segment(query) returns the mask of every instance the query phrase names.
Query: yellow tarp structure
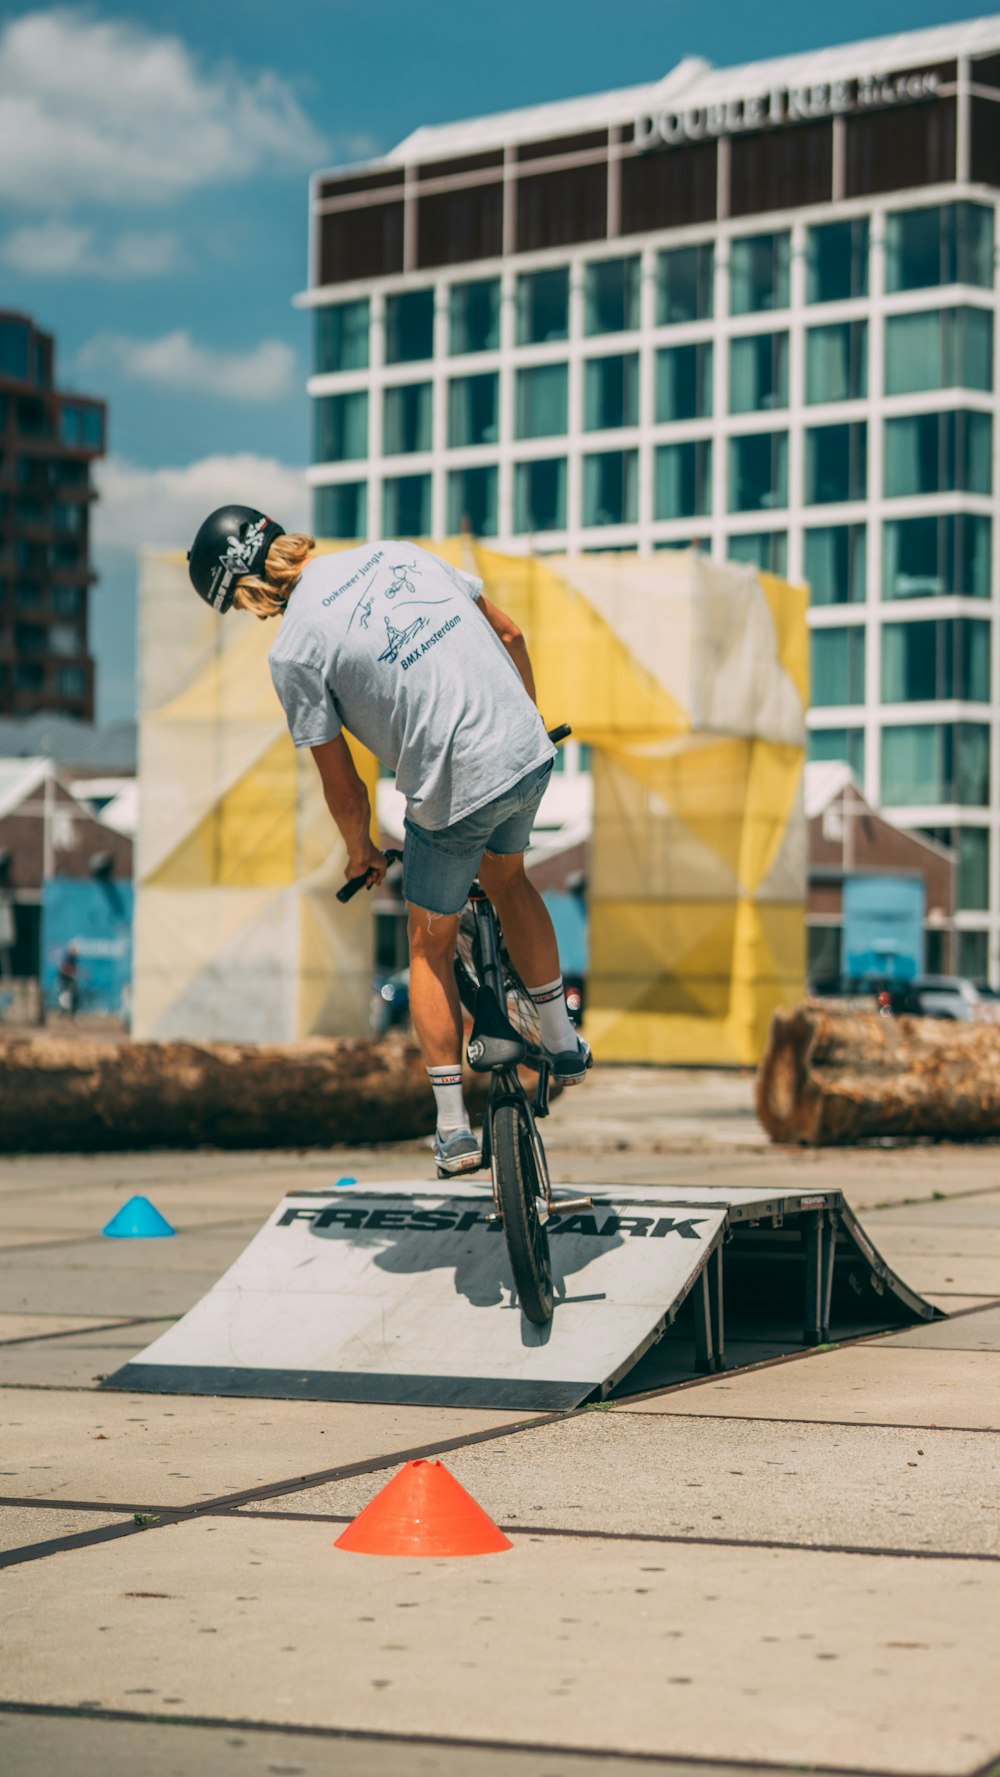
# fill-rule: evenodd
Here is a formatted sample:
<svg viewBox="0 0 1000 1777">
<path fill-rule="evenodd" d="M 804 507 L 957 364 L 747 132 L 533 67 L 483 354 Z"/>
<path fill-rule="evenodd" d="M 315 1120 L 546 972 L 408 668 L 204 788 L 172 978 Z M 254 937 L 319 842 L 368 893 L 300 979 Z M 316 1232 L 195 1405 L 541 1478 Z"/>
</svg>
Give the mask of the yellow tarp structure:
<svg viewBox="0 0 1000 1777">
<path fill-rule="evenodd" d="M 695 552 L 550 558 L 512 557 L 455 538 L 433 546 L 441 555 L 482 575 L 488 595 L 526 631 L 546 722 L 567 722 L 594 753 L 594 825 L 589 879 L 590 951 L 588 1035 L 602 1059 L 750 1064 L 758 1060 L 774 1007 L 801 996 L 804 983 L 805 828 L 802 795 L 808 668 L 805 592 L 747 567 L 712 563 Z M 145 559 L 141 603 L 141 823 L 138 868 L 136 1027 L 140 1035 L 288 1037 L 366 1030 L 370 995 L 369 902 L 342 909 L 332 900 L 344 870 L 342 846 L 323 805 L 313 762 L 293 752 L 265 661 L 274 628 L 237 615 L 220 622 L 190 591 L 181 557 L 150 556 Z"/>
</svg>

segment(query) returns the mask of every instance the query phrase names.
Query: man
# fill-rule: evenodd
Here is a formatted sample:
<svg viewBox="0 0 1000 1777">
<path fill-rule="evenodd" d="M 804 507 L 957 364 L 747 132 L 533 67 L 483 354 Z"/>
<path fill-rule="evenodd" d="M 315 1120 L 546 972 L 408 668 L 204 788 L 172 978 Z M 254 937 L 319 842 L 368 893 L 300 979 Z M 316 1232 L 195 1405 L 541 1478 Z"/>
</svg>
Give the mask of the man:
<svg viewBox="0 0 1000 1777">
<path fill-rule="evenodd" d="M 202 524 L 189 555 L 190 576 L 197 592 L 219 612 L 236 607 L 284 621 L 270 653 L 271 673 L 296 746 L 312 749 L 329 809 L 347 847 L 346 877 L 367 876 L 369 889 L 382 881 L 387 861 L 372 839 L 370 802 L 344 737 L 345 729 L 392 769 L 407 801 L 402 889 L 408 908 L 411 1015 L 438 1106 L 435 1151 L 439 1170 L 450 1176 L 478 1169 L 483 1159 L 464 1104 L 461 1075 L 462 1019 L 453 966 L 461 910 L 477 873 L 499 914 L 511 957 L 539 1011 L 542 1040 L 557 1079 L 569 1085 L 584 1080 L 591 1053 L 568 1019 L 552 920 L 523 868 L 530 833 L 555 755 L 536 707 L 534 681 L 524 637 L 514 622 L 482 595 L 482 583 L 411 542 L 381 541 L 318 557 L 311 538 L 286 533 L 263 513 L 238 505 L 217 510 Z"/>
</svg>

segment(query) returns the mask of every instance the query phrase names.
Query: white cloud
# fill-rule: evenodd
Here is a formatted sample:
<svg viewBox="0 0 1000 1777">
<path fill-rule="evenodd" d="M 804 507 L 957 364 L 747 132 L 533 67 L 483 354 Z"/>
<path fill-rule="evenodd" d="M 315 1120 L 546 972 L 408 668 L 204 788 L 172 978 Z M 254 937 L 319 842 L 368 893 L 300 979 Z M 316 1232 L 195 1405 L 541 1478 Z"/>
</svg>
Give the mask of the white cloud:
<svg viewBox="0 0 1000 1777">
<path fill-rule="evenodd" d="M 111 279 L 126 279 L 161 276 L 176 270 L 183 258 L 179 237 L 169 230 L 127 231 L 102 241 L 94 229 L 53 218 L 38 224 L 26 225 L 9 233 L 0 245 L 0 259 L 14 269 L 28 275 L 45 277 L 88 276 Z"/>
<path fill-rule="evenodd" d="M 328 146 L 302 110 L 290 84 L 268 71 L 251 77 L 233 68 L 205 71 L 181 40 L 120 19 L 100 21 L 84 11 L 56 8 L 26 13 L 0 29 L 0 200 L 20 207 L 67 211 L 78 203 L 161 202 L 214 183 L 248 177 L 262 168 L 311 168 L 326 159 Z"/>
<path fill-rule="evenodd" d="M 273 459 L 247 453 L 208 457 L 184 466 L 147 469 L 123 458 L 110 457 L 95 464 L 94 473 L 99 495 L 94 514 L 94 552 L 119 556 L 147 546 L 187 549 L 203 519 L 216 507 L 230 503 L 249 504 L 272 515 L 289 531 L 309 528 L 309 495 L 304 472 Z"/>
<path fill-rule="evenodd" d="M 246 352 L 229 352 L 199 345 L 186 330 L 178 330 L 149 341 L 109 332 L 96 335 L 76 356 L 76 370 L 91 375 L 111 366 L 138 380 L 176 391 L 215 395 L 232 401 L 269 403 L 285 399 L 297 386 L 295 352 L 281 340 L 265 340 Z"/>
</svg>

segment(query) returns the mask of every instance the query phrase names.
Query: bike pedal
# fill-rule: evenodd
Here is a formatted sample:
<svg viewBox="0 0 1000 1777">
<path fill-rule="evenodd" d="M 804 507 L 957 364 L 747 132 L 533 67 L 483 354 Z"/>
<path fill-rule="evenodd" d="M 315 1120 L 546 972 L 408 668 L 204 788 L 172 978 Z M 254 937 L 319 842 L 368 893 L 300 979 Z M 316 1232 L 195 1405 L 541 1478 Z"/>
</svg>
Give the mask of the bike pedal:
<svg viewBox="0 0 1000 1777">
<path fill-rule="evenodd" d="M 589 1197 L 584 1196 L 575 1198 L 553 1201 L 549 1207 L 551 1215 L 556 1215 L 571 1213 L 578 1213 L 593 1209 L 593 1200 Z"/>
</svg>

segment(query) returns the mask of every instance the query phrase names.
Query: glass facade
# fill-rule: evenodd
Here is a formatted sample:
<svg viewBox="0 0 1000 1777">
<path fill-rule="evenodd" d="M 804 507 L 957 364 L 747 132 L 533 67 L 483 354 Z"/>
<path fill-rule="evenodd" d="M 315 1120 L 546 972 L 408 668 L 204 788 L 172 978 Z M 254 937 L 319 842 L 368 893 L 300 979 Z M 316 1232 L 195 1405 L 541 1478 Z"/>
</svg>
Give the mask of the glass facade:
<svg viewBox="0 0 1000 1777">
<path fill-rule="evenodd" d="M 362 459 L 368 455 L 368 391 L 359 391 L 318 398 L 313 404 L 314 418 L 314 461 L 319 462 L 333 462 Z"/>
<path fill-rule="evenodd" d="M 882 631 L 882 698 L 885 703 L 922 702 L 951 699 L 989 703 L 991 680 L 991 624 L 985 619 L 939 619 L 886 623 Z"/>
<path fill-rule="evenodd" d="M 452 379 L 449 383 L 448 418 L 448 444 L 453 448 L 497 443 L 499 435 L 499 377 L 495 372 L 476 375 Z"/>
<path fill-rule="evenodd" d="M 786 232 L 735 238 L 730 245 L 730 312 L 736 315 L 788 308 L 790 293 L 791 236 Z"/>
<path fill-rule="evenodd" d="M 495 536 L 497 532 L 497 515 L 498 473 L 494 466 L 478 466 L 451 471 L 448 476 L 447 490 L 448 510 L 447 526 L 452 536 L 467 530 L 476 536 Z"/>
<path fill-rule="evenodd" d="M 729 511 L 744 512 L 786 507 L 787 503 L 788 471 L 788 435 L 784 432 L 765 432 L 731 438 L 729 445 Z"/>
<path fill-rule="evenodd" d="M 953 387 L 990 391 L 993 387 L 993 315 L 988 309 L 960 308 L 924 311 L 887 317 L 885 347 L 885 392 L 892 396 Z"/>
<path fill-rule="evenodd" d="M 656 392 L 655 419 L 659 423 L 709 418 L 713 410 L 713 347 L 709 342 L 664 348 L 656 353 Z"/>
<path fill-rule="evenodd" d="M 904 599 L 954 594 L 985 598 L 990 596 L 992 523 L 985 515 L 963 513 L 926 515 L 903 520 L 888 520 L 883 527 L 883 598 Z"/>
<path fill-rule="evenodd" d="M 637 515 L 638 493 L 638 454 L 635 450 L 606 452 L 585 456 L 583 463 L 583 524 L 589 527 L 635 523 Z"/>
<path fill-rule="evenodd" d="M 957 934 L 958 940 L 958 969 L 960 974 L 974 981 L 986 981 L 989 974 L 989 933 L 985 931 L 961 931 Z"/>
<path fill-rule="evenodd" d="M 806 336 L 806 399 L 809 404 L 828 403 L 863 399 L 868 391 L 867 347 L 868 331 L 867 322 L 855 321 L 830 324 L 809 329 Z"/>
<path fill-rule="evenodd" d="M 336 373 L 366 369 L 369 363 L 370 303 L 368 297 L 354 301 L 317 308 L 315 315 L 315 369 L 317 373 Z"/>
<path fill-rule="evenodd" d="M 384 391 L 383 410 L 383 452 L 388 456 L 430 451 L 433 441 L 433 385 L 428 382 L 389 387 Z"/>
<path fill-rule="evenodd" d="M 990 833 L 987 827 L 963 827 L 958 830 L 958 902 L 964 911 L 988 911 L 990 896 Z"/>
<path fill-rule="evenodd" d="M 733 535 L 727 541 L 727 556 L 730 561 L 749 563 L 764 571 L 783 577 L 787 571 L 787 534 L 783 532 L 755 532 Z"/>
<path fill-rule="evenodd" d="M 864 421 L 809 428 L 806 433 L 805 496 L 807 504 L 814 505 L 864 500 L 867 488 L 867 425 Z"/>
<path fill-rule="evenodd" d="M 808 752 L 810 760 L 843 762 L 848 765 L 860 783 L 864 783 L 865 769 L 865 734 L 863 728 L 819 728 L 810 731 L 808 739 Z"/>
<path fill-rule="evenodd" d="M 586 430 L 605 430 L 637 425 L 639 415 L 639 354 L 632 353 L 588 359 L 585 365 L 584 398 L 584 422 Z"/>
<path fill-rule="evenodd" d="M 500 279 L 492 278 L 452 285 L 449 299 L 449 349 L 454 356 L 497 350 L 500 343 Z"/>
<path fill-rule="evenodd" d="M 418 361 L 432 358 L 434 349 L 434 319 L 435 297 L 433 288 L 388 295 L 385 302 L 385 361 L 389 364 Z"/>
<path fill-rule="evenodd" d="M 993 211 L 985 205 L 962 202 L 903 210 L 889 215 L 886 220 L 886 289 L 890 293 L 961 283 L 990 288 L 993 283 L 994 235 Z"/>
<path fill-rule="evenodd" d="M 824 224 L 809 228 L 807 235 L 807 301 L 812 304 L 851 299 L 868 295 L 869 227 L 867 217 Z"/>
<path fill-rule="evenodd" d="M 515 429 L 518 439 L 564 435 L 568 425 L 568 366 L 562 363 L 533 366 L 517 370 L 515 386 Z"/>
<path fill-rule="evenodd" d="M 711 507 L 712 442 L 706 440 L 675 443 L 659 446 L 655 454 L 655 518 L 662 520 L 697 517 L 709 514 Z"/>
<path fill-rule="evenodd" d="M 383 532 L 386 537 L 428 537 L 431 531 L 431 475 L 424 474 L 387 478 L 383 485 Z"/>
<path fill-rule="evenodd" d="M 656 319 L 658 325 L 678 324 L 711 319 L 714 309 L 714 249 L 711 242 L 660 252 L 656 264 Z"/>
<path fill-rule="evenodd" d="M 811 603 L 816 606 L 865 602 L 867 575 L 867 527 L 863 524 L 820 527 L 806 530 L 804 540 L 804 572 L 811 591 Z"/>
<path fill-rule="evenodd" d="M 524 461 L 515 465 L 514 490 L 514 529 L 519 535 L 564 530 L 566 525 L 566 494 L 567 464 L 564 458 Z"/>
<path fill-rule="evenodd" d="M 584 282 L 585 332 L 591 335 L 635 330 L 639 324 L 640 258 L 636 257 L 595 261 L 585 267 Z"/>
<path fill-rule="evenodd" d="M 788 372 L 789 338 L 787 332 L 749 335 L 735 339 L 730 343 L 730 382 L 729 403 L 731 413 L 742 413 L 784 408 L 788 406 Z"/>
<path fill-rule="evenodd" d="M 989 495 L 992 481 L 992 421 L 991 414 L 960 409 L 952 412 L 909 415 L 885 420 L 884 441 L 884 494 L 888 498 L 958 491 Z"/>
<path fill-rule="evenodd" d="M 367 534 L 367 483 L 362 481 L 318 487 L 313 490 L 314 529 L 320 538 L 362 540 Z"/>
<path fill-rule="evenodd" d="M 887 806 L 955 804 L 982 808 L 989 804 L 990 774 L 989 726 L 981 724 L 926 723 L 884 727 L 882 735 L 882 770 L 881 801 Z"/>
<path fill-rule="evenodd" d="M 848 627 L 814 629 L 811 634 L 812 684 L 812 702 L 815 707 L 864 704 L 865 697 L 866 632 L 862 625 Z"/>
<path fill-rule="evenodd" d="M 569 329 L 569 269 L 564 266 L 520 275 L 516 287 L 517 323 L 517 343 L 522 346 L 567 340 Z"/>
</svg>

